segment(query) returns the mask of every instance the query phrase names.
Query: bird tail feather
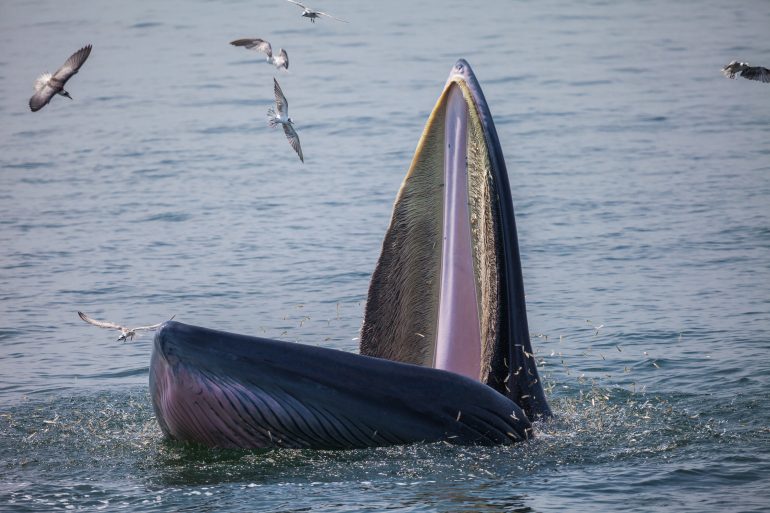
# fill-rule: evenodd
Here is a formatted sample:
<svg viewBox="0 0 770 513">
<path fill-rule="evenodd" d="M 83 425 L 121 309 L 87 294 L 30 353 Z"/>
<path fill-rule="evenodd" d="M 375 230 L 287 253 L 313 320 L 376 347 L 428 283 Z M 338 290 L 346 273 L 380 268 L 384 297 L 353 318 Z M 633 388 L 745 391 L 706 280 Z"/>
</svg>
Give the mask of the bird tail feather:
<svg viewBox="0 0 770 513">
<path fill-rule="evenodd" d="M 269 108 L 267 112 L 268 121 L 267 122 L 269 127 L 274 127 L 278 124 L 276 120 L 276 116 L 275 112 L 273 108 Z"/>
</svg>

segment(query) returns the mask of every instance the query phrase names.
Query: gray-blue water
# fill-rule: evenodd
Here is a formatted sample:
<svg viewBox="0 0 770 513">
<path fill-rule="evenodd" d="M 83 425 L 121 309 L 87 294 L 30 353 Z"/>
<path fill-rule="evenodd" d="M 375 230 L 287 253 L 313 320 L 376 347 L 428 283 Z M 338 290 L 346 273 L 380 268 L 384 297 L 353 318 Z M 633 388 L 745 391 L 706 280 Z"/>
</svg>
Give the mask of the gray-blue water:
<svg viewBox="0 0 770 513">
<path fill-rule="evenodd" d="M 0 5 L 0 510 L 257 511 L 764 511 L 770 499 L 770 85 L 720 76 L 719 68 L 734 59 L 770 67 L 770 3 L 717 1 L 520 2 L 361 2 L 330 0 L 311 4 L 351 22 L 310 22 L 288 1 L 69 2 L 17 0 Z M 354 351 L 367 287 L 395 197 L 426 119 L 458 57 L 469 59 L 488 99 L 504 149 L 516 208 L 531 331 L 557 420 L 538 429 L 538 440 L 510 448 L 470 448 L 424 445 L 346 452 L 201 450 L 163 441 L 146 391 L 151 335 L 126 344 L 115 342 L 116 334 L 84 324 L 75 312 L 132 324 L 156 323 L 174 314 L 185 323 Z M 53 70 L 86 42 L 94 44 L 93 54 L 67 87 L 74 99 L 57 98 L 35 115 L 26 106 L 37 74 Z M 275 74 L 289 100 L 307 162 L 302 166 L 280 132 L 265 125 Z M 227 44 L 239 37 L 263 37 L 290 53 L 290 73 L 277 73 L 259 57 Z"/>
</svg>

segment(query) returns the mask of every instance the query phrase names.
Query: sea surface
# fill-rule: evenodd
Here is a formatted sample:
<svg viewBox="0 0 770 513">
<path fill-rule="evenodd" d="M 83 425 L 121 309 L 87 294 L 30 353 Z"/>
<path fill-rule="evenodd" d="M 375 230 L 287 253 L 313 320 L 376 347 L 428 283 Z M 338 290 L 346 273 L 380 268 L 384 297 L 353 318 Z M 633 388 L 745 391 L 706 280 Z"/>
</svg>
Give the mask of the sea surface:
<svg viewBox="0 0 770 513">
<path fill-rule="evenodd" d="M 720 67 L 735 59 L 770 67 L 770 2 L 764 1 L 399 1 L 320 0 L 310 4 L 350 22 L 310 21 L 285 0 L 130 2 L 9 0 L 0 7 L 0 510 L 331 512 L 767 511 L 770 506 L 770 84 L 722 77 Z M 84 324 L 75 312 L 133 325 L 158 323 L 172 316 L 185 323 L 356 352 L 365 297 L 395 197 L 429 114 L 457 57 L 469 60 L 489 101 L 507 162 L 518 225 L 530 327 L 555 420 L 537 425 L 537 440 L 512 447 L 489 448 L 419 445 L 352 451 L 227 451 L 203 449 L 165 441 L 153 415 L 147 384 L 152 335 L 122 344 L 114 333 Z M 67 86 L 74 100 L 58 97 L 37 114 L 26 107 L 34 80 L 89 42 L 93 54 Z M 306 160 L 301 165 L 279 129 L 268 129 L 265 114 L 273 99 L 273 77 L 277 77 L 290 104 Z M 227 44 L 241 37 L 262 37 L 289 51 L 290 71 L 279 73 L 258 55 Z"/>
</svg>

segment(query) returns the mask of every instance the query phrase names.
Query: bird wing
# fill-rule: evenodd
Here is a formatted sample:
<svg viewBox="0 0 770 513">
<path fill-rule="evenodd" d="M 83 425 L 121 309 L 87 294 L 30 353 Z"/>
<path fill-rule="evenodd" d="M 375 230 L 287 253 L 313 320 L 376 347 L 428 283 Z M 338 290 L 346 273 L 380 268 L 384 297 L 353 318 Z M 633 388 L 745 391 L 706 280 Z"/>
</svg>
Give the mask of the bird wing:
<svg viewBox="0 0 770 513">
<path fill-rule="evenodd" d="M 749 67 L 745 69 L 741 72 L 741 76 L 748 79 L 760 81 L 765 83 L 770 82 L 770 69 L 765 68 L 760 66 L 754 67 Z"/>
<path fill-rule="evenodd" d="M 240 46 L 244 47 L 248 49 L 253 49 L 265 53 L 268 57 L 272 57 L 272 50 L 271 45 L 269 42 L 259 38 L 252 39 L 239 39 L 231 42 L 230 44 L 236 46 Z"/>
<path fill-rule="evenodd" d="M 302 152 L 298 135 L 293 127 L 287 123 L 283 125 L 284 131 L 289 142 L 292 147 L 296 152 L 303 163 L 304 163 L 303 153 Z"/>
<path fill-rule="evenodd" d="M 164 323 L 174 319 L 175 315 L 174 315 L 167 321 L 148 326 L 144 326 L 133 328 L 134 331 L 147 330 L 153 330 L 157 329 L 164 324 Z"/>
<path fill-rule="evenodd" d="M 52 86 L 47 83 L 43 84 L 35 83 L 36 91 L 30 99 L 29 102 L 30 109 L 34 112 L 39 110 L 47 104 L 51 99 L 61 88 L 57 88 Z"/>
<path fill-rule="evenodd" d="M 274 90 L 276 105 L 277 110 L 281 117 L 288 118 L 288 103 L 276 79 L 274 77 Z"/>
<path fill-rule="evenodd" d="M 281 65 L 284 69 L 288 70 L 289 64 L 289 60 L 287 52 L 283 49 L 281 49 L 279 55 L 275 60 L 275 65 L 281 67 Z"/>
<path fill-rule="evenodd" d="M 301 3 L 295 0 L 286 0 L 288 1 L 303 8 L 304 9 L 308 9 L 308 7 Z"/>
<path fill-rule="evenodd" d="M 41 91 L 48 83 L 52 75 L 49 73 L 42 73 L 35 81 L 34 86 L 34 90 L 37 92 Z"/>
<path fill-rule="evenodd" d="M 122 326 L 111 322 L 109 322 L 96 320 L 91 318 L 82 312 L 78 311 L 78 315 L 79 315 L 81 319 L 90 324 L 103 328 L 115 329 L 122 330 L 126 328 Z"/>
<path fill-rule="evenodd" d="M 74 75 L 77 73 L 80 68 L 89 56 L 92 48 L 93 47 L 89 44 L 77 51 L 69 57 L 62 67 L 61 67 L 54 73 L 53 78 L 62 82 L 62 85 Z"/>
<path fill-rule="evenodd" d="M 320 11 L 314 11 L 316 14 L 328 17 L 336 20 L 342 22 L 348 23 L 348 21 L 341 19 L 327 13 Z"/>
</svg>

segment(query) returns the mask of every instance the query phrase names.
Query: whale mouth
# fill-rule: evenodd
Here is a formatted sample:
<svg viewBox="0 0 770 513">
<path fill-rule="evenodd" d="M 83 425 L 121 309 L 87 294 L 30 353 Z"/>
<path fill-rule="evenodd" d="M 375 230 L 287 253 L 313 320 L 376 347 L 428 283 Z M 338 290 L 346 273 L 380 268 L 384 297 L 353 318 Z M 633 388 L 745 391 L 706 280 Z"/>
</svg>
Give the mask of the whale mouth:
<svg viewBox="0 0 770 513">
<path fill-rule="evenodd" d="M 509 183 L 500 145 L 488 106 L 473 72 L 467 62 L 459 60 L 452 69 L 446 84 L 427 122 L 410 167 L 399 191 L 378 264 L 372 277 L 360 340 L 361 354 L 451 371 L 487 384 L 514 400 L 531 415 L 550 414 L 538 377 L 529 337 L 517 239 Z M 530 378 L 521 385 L 509 386 L 510 378 L 523 372 Z"/>
<path fill-rule="evenodd" d="M 436 441 L 467 445 L 507 444 L 529 439 L 534 434 L 531 420 L 550 413 L 537 372 L 528 333 L 521 269 L 509 182 L 501 149 L 486 101 L 468 63 L 457 62 L 424 130 L 411 165 L 398 194 L 378 264 L 372 276 L 361 337 L 361 354 L 230 333 L 168 321 L 156 332 L 149 372 L 150 393 L 159 426 L 169 438 L 212 446 L 248 448 L 277 447 L 341 449 Z"/>
</svg>

